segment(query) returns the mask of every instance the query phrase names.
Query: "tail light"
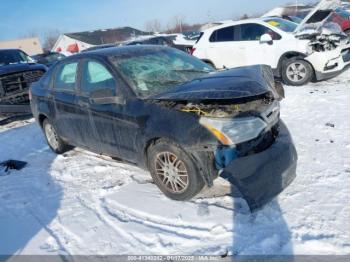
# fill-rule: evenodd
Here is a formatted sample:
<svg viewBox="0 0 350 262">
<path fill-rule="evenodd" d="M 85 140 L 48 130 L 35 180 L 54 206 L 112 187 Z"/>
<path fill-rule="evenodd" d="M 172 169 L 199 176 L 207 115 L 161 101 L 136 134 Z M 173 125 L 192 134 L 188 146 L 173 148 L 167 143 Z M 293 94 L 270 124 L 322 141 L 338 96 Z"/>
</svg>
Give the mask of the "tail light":
<svg viewBox="0 0 350 262">
<path fill-rule="evenodd" d="M 189 53 L 191 54 L 189 55 L 193 55 L 196 49 L 197 48 L 191 48 Z"/>
</svg>

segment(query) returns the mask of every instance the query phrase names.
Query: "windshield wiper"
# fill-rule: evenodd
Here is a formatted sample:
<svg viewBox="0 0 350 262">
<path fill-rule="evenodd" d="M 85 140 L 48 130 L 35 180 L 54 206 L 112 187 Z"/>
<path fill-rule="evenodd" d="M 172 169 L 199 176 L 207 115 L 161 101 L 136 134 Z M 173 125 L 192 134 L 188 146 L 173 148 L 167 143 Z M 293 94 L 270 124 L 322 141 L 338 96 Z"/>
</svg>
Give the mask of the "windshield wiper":
<svg viewBox="0 0 350 262">
<path fill-rule="evenodd" d="M 184 82 L 185 81 L 175 80 L 168 79 L 170 80 L 159 81 L 161 80 L 146 80 L 145 82 L 152 84 L 168 85 L 179 84 L 183 84 Z"/>
<path fill-rule="evenodd" d="M 176 69 L 172 71 L 178 72 L 182 72 L 197 73 L 209 73 L 213 71 L 202 70 L 196 69 Z"/>
</svg>

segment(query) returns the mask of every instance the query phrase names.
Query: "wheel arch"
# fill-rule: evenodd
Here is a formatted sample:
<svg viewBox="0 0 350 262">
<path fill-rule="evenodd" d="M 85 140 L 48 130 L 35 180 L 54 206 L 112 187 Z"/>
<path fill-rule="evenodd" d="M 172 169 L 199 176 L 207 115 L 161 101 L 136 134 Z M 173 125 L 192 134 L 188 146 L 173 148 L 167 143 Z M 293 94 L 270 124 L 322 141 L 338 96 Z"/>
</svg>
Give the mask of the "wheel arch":
<svg viewBox="0 0 350 262">
<path fill-rule="evenodd" d="M 48 118 L 44 113 L 43 115 L 42 113 L 38 115 L 38 121 L 41 128 L 43 128 L 43 123 L 45 119 L 49 119 Z"/>
<path fill-rule="evenodd" d="M 145 167 L 149 168 L 148 163 L 148 152 L 150 148 L 158 142 L 158 141 L 164 139 L 160 137 L 154 137 L 149 139 L 148 139 L 145 144 L 143 151 L 143 154 Z"/>
<path fill-rule="evenodd" d="M 149 139 L 145 145 L 143 153 L 145 165 L 149 171 L 148 154 L 148 150 L 154 145 L 162 141 L 172 144 L 178 147 L 188 154 L 188 155 L 197 166 L 200 175 L 204 181 L 207 186 L 209 187 L 213 186 L 213 181 L 217 178 L 217 174 L 214 170 L 214 155 L 210 157 L 208 152 L 193 152 L 189 151 L 184 148 L 180 144 L 173 140 L 169 138 L 161 137 L 156 137 Z"/>
<path fill-rule="evenodd" d="M 308 56 L 304 54 L 296 51 L 290 51 L 285 53 L 280 57 L 277 68 L 277 74 L 276 76 L 280 78 L 281 77 L 282 77 L 283 62 L 289 59 L 294 58 L 299 58 L 309 63 L 315 73 L 315 71 L 313 65 L 308 61 L 305 58 Z"/>
</svg>

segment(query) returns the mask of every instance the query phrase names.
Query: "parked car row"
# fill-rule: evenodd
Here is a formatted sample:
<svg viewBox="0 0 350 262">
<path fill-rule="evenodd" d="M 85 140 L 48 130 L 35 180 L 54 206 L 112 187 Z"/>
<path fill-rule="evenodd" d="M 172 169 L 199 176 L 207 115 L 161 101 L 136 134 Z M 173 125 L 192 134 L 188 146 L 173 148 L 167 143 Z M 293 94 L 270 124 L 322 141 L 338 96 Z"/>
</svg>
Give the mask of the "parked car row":
<svg viewBox="0 0 350 262">
<path fill-rule="evenodd" d="M 303 85 L 313 80 L 321 80 L 329 78 L 341 72 L 350 62 L 350 48 L 349 39 L 341 30 L 338 25 L 318 23 L 323 22 L 325 13 L 329 15 L 333 1 L 326 0 L 319 3 L 315 8 L 311 10 L 299 24 L 277 17 L 266 17 L 255 19 L 228 22 L 204 31 L 192 50 L 193 55 L 219 69 L 229 68 L 259 64 L 266 64 L 273 68 L 275 77 L 282 79 L 285 84 L 297 86 Z"/>
<path fill-rule="evenodd" d="M 343 5 L 342 7 L 338 7 L 334 9 L 326 9 L 321 12 L 314 18 L 307 21 L 307 23 L 324 22 L 333 22 L 337 24 L 341 27 L 342 31 L 348 35 L 350 34 L 350 11 L 345 9 Z M 278 7 L 273 9 L 262 16 L 263 17 L 280 17 L 287 20 L 300 24 L 303 20 L 315 7 L 309 6 L 297 6 L 293 5 L 293 6 L 282 7 Z"/>
</svg>

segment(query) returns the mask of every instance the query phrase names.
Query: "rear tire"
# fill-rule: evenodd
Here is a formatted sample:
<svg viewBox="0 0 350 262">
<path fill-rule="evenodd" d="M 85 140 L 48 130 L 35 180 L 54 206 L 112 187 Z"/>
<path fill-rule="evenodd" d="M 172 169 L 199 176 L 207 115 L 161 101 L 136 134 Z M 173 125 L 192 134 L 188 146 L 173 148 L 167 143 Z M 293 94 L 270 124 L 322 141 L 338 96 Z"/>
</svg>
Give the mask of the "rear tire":
<svg viewBox="0 0 350 262">
<path fill-rule="evenodd" d="M 293 58 L 286 60 L 282 65 L 282 76 L 283 82 L 287 85 L 296 86 L 300 86 L 304 85 L 308 83 L 312 80 L 314 76 L 314 72 L 312 66 L 306 61 L 300 58 Z"/>
<path fill-rule="evenodd" d="M 195 196 L 202 190 L 205 185 L 205 183 L 198 170 L 198 168 L 188 153 L 181 148 L 170 141 L 160 140 L 156 144 L 151 146 L 148 150 L 147 156 L 148 162 L 148 166 L 154 182 L 165 195 L 171 199 L 179 201 L 183 201 L 192 199 Z"/>
<path fill-rule="evenodd" d="M 58 154 L 62 154 L 71 149 L 72 147 L 65 143 L 58 135 L 55 128 L 54 127 L 48 119 L 45 119 L 43 122 L 43 129 L 46 140 L 49 146 L 52 150 L 53 151 Z"/>
</svg>

